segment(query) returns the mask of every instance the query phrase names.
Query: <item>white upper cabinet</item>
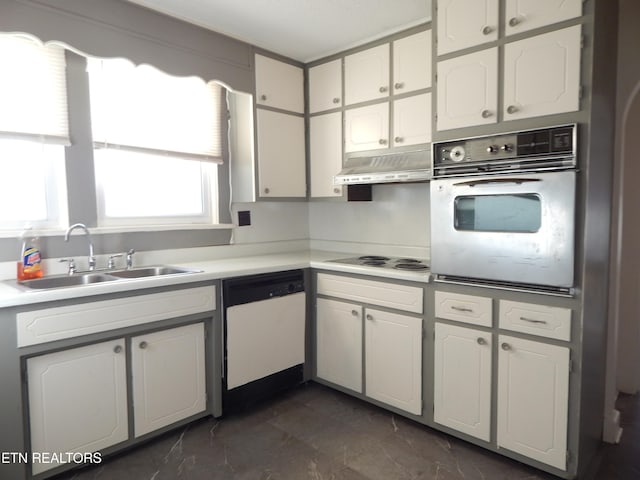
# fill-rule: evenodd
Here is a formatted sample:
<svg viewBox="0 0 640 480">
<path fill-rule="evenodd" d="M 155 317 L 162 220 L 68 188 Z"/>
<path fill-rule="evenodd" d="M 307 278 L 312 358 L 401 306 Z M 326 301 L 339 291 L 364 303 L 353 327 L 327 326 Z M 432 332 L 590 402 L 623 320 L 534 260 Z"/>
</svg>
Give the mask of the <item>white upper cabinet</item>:
<svg viewBox="0 0 640 480">
<path fill-rule="evenodd" d="M 340 111 L 311 117 L 309 121 L 310 165 L 310 197 L 333 197 L 342 195 L 342 187 L 333 183 L 333 177 L 339 173 L 342 167 L 342 115 Z"/>
<path fill-rule="evenodd" d="M 584 0 L 506 0 L 505 13 L 505 31 L 506 35 L 524 32 L 536 28 L 548 25 L 573 18 L 578 17 L 582 14 L 582 4 Z"/>
<path fill-rule="evenodd" d="M 437 66 L 438 87 L 437 92 L 437 130 L 444 130 L 475 125 L 497 123 L 498 93 L 498 48 L 492 48 L 439 62 Z M 537 74 L 536 79 L 541 76 Z"/>
<path fill-rule="evenodd" d="M 383 44 L 345 57 L 345 105 L 350 105 L 370 100 L 382 99 L 389 96 L 390 68 L 390 51 L 389 44 Z"/>
<path fill-rule="evenodd" d="M 503 107 L 504 121 L 579 110 L 580 74 L 580 57 L 581 27 L 577 25 L 572 27 L 533 37 L 505 45 L 504 56 L 504 103 Z"/>
<path fill-rule="evenodd" d="M 256 101 L 257 104 L 285 110 L 298 113 L 304 113 L 303 74 L 302 68 L 264 56 L 255 54 Z"/>
<path fill-rule="evenodd" d="M 336 108 L 342 107 L 342 63 L 340 59 L 315 66 L 309 69 L 309 112 L 314 113 Z"/>
<path fill-rule="evenodd" d="M 393 92 L 396 94 L 406 93 L 421 89 L 427 88 L 431 86 L 431 31 L 427 30 L 400 39 L 393 42 Z"/>
<path fill-rule="evenodd" d="M 441 55 L 493 41 L 498 40 L 498 0 L 438 0 L 437 5 L 437 54 Z"/>
<path fill-rule="evenodd" d="M 387 102 L 353 109 L 345 111 L 345 153 L 385 148 L 389 147 L 389 106 Z"/>
<path fill-rule="evenodd" d="M 393 102 L 393 124 L 394 134 L 392 138 L 392 147 L 398 147 L 426 143 L 431 142 L 431 93 L 427 93 L 399 99 Z"/>
</svg>

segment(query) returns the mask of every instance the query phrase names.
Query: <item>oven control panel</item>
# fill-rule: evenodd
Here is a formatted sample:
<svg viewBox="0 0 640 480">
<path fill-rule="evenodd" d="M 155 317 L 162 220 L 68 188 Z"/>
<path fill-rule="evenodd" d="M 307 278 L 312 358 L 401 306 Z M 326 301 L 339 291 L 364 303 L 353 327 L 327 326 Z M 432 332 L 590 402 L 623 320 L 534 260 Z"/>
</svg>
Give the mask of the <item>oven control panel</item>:
<svg viewBox="0 0 640 480">
<path fill-rule="evenodd" d="M 546 128 L 434 143 L 434 177 L 447 175 L 472 174 L 474 170 L 481 174 L 497 170 L 522 171 L 556 168 L 575 168 L 576 140 L 576 124 Z"/>
</svg>

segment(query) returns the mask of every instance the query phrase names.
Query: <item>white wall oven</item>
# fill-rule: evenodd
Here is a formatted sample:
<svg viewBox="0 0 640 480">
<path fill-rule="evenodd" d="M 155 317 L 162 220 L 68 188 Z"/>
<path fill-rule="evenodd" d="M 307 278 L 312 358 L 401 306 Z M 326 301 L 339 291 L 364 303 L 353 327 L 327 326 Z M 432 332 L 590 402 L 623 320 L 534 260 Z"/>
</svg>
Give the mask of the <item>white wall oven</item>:
<svg viewBox="0 0 640 480">
<path fill-rule="evenodd" d="M 576 189 L 576 125 L 565 125 L 549 128 L 434 143 L 434 179 L 431 184 L 431 269 L 439 281 L 461 281 L 565 292 L 571 292 L 574 282 L 575 193 Z"/>
</svg>

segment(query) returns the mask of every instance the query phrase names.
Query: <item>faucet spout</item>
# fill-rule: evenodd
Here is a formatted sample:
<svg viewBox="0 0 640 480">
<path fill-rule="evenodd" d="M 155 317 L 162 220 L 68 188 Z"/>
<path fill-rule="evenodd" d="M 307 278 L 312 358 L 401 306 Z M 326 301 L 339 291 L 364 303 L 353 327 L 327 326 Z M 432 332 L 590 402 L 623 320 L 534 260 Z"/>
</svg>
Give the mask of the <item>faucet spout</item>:
<svg viewBox="0 0 640 480">
<path fill-rule="evenodd" d="M 92 271 L 95 269 L 96 262 L 94 254 L 94 249 L 89 230 L 83 223 L 77 223 L 72 225 L 66 230 L 65 237 L 65 242 L 68 242 L 71 233 L 74 229 L 78 228 L 84 231 L 86 237 L 88 242 L 89 251 L 88 258 L 88 262 L 89 270 Z"/>
</svg>

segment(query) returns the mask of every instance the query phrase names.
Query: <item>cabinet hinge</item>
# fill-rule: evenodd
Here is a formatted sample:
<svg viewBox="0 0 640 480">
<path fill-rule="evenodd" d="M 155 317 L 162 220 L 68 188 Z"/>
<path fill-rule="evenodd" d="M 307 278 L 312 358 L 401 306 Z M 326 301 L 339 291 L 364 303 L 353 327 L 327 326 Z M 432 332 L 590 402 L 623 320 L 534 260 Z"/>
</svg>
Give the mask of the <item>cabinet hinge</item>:
<svg viewBox="0 0 640 480">
<path fill-rule="evenodd" d="M 569 463 L 571 459 L 571 455 L 570 451 L 567 450 L 566 455 L 566 459 L 567 463 Z"/>
<path fill-rule="evenodd" d="M 26 363 L 22 365 L 21 370 L 21 378 L 22 382 L 26 384 L 28 380 L 28 371 Z"/>
<path fill-rule="evenodd" d="M 578 97 L 581 101 L 583 99 L 583 95 L 584 89 L 583 85 L 580 85 L 579 88 L 578 93 Z"/>
<path fill-rule="evenodd" d="M 585 35 L 581 35 L 580 40 L 580 47 L 582 50 L 585 46 L 586 41 L 586 37 Z"/>
<path fill-rule="evenodd" d="M 569 362 L 569 367 L 568 369 L 569 373 L 573 373 L 574 369 L 574 364 L 573 360 L 570 359 Z"/>
</svg>

